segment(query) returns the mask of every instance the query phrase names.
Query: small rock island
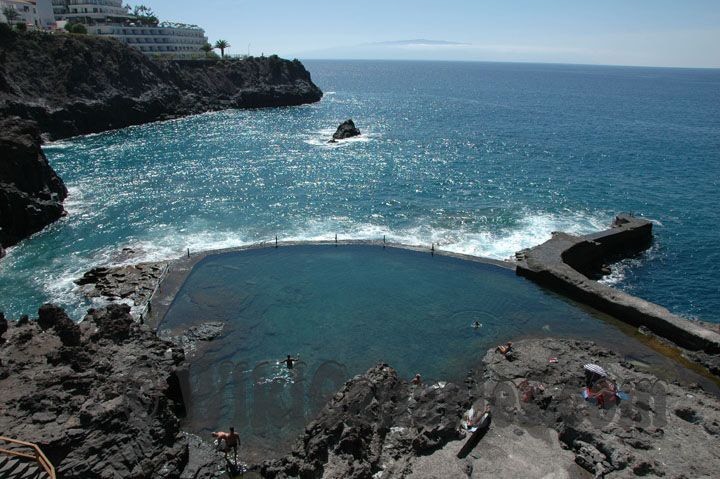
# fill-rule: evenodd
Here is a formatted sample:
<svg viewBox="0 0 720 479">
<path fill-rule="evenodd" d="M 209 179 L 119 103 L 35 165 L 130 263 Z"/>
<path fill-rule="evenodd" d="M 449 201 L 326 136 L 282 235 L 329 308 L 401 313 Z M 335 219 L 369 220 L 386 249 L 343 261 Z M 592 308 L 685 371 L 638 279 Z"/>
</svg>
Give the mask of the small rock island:
<svg viewBox="0 0 720 479">
<path fill-rule="evenodd" d="M 355 125 L 352 119 L 348 119 L 339 125 L 331 140 L 329 140 L 329 143 L 334 143 L 338 140 L 346 139 L 357 136 L 361 135 L 360 131 Z"/>
</svg>

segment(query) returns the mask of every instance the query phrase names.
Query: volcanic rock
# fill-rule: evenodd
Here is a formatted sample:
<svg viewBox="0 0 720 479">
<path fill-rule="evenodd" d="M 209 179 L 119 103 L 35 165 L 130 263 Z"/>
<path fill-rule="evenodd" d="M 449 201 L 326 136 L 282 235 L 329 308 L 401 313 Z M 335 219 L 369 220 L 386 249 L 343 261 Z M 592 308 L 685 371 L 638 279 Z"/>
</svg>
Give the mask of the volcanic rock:
<svg viewBox="0 0 720 479">
<path fill-rule="evenodd" d="M 184 332 L 177 336 L 169 336 L 163 338 L 173 342 L 183 349 L 187 356 L 196 350 L 198 342 L 208 342 L 214 340 L 222 334 L 225 324 L 218 321 L 209 321 L 189 328 Z"/>
<path fill-rule="evenodd" d="M 323 94 L 311 81 L 310 75 L 300 62 L 281 59 L 276 56 L 230 60 L 155 61 L 139 51 L 113 39 L 87 35 L 53 35 L 36 32 L 6 32 L 0 44 L 0 117 L 12 115 L 36 121 L 42 131 L 55 139 L 101 131 L 221 109 L 290 106 L 319 101 Z"/>
<path fill-rule="evenodd" d="M 357 136 L 361 135 L 360 129 L 357 129 L 352 119 L 349 119 L 339 125 L 331 140 L 330 141 L 332 142 Z"/>
<path fill-rule="evenodd" d="M 614 353 L 587 341 L 539 339 L 514 342 L 515 360 L 510 361 L 493 350 L 488 351 L 481 366 L 463 388 L 442 383 L 414 388 L 383 364 L 350 381 L 307 428 L 289 456 L 261 465 L 263 477 L 353 478 L 502 477 L 598 477 L 615 478 L 645 475 L 668 477 L 713 477 L 720 466 L 720 458 L 708 444 L 717 444 L 720 432 L 720 401 L 716 396 L 661 381 L 649 374 L 637 371 Z M 579 395 L 584 383 L 583 365 L 590 362 L 600 364 L 630 399 L 601 408 Z M 493 413 L 489 432 L 483 436 L 473 452 L 461 459 L 456 456 L 466 442 L 460 426 L 463 413 L 471 403 L 477 411 L 490 403 Z M 527 385 L 532 385 L 534 394 L 527 394 Z"/>
<path fill-rule="evenodd" d="M 53 328 L 58 337 L 61 341 L 63 345 L 70 346 L 78 346 L 80 343 L 80 330 L 77 324 L 73 322 L 62 308 L 52 304 L 44 304 L 39 310 L 37 323 L 43 331 Z"/>
<path fill-rule="evenodd" d="M 398 378 L 396 371 L 386 365 L 379 365 L 366 373 L 351 380 L 338 392 L 318 417 L 306 427 L 305 432 L 294 448 L 292 454 L 275 462 L 267 462 L 260 468 L 264 477 L 334 477 L 361 478 L 370 477 L 381 469 L 384 464 L 423 454 L 430 454 L 452 440 L 461 437 L 457 427 L 458 420 L 470 403 L 467 395 L 457 385 L 447 384 L 415 386 Z"/>
<path fill-rule="evenodd" d="M 0 416 L 0 430 L 6 436 L 38 444 L 57 469 L 59 478 L 81 478 L 131 477 L 140 478 L 179 478 L 188 460 L 188 439 L 180 433 L 178 416 L 184 409 L 180 383 L 176 371 L 183 359 L 183 352 L 172 344 L 159 339 L 149 330 L 133 322 L 126 305 L 112 305 L 105 309 L 91 311 L 79 326 L 79 342 L 75 344 L 62 339 L 66 315 L 57 307 L 47 305 L 40 309 L 42 321 L 32 321 L 26 326 L 10 326 L 5 344 L 0 349 L 0 362 L 7 370 L 0 378 L 2 409 Z"/>
<path fill-rule="evenodd" d="M 129 300 L 136 306 L 141 306 L 147 303 L 162 278 L 167 266 L 167 262 L 152 262 L 126 266 L 112 267 L 97 267 L 85 273 L 82 278 L 76 280 L 75 283 L 80 286 L 83 293 L 90 298 L 100 297 L 109 301 L 124 300 Z"/>
<path fill-rule="evenodd" d="M 29 121 L 23 121 L 16 117 L 4 117 L 0 122 L 0 258 L 4 255 L 2 248 L 14 245 L 22 239 L 38 231 L 61 217 L 65 213 L 61 202 L 67 197 L 67 190 L 63 182 L 49 164 L 41 148 L 40 132 L 35 124 Z"/>
<path fill-rule="evenodd" d="M 2 337 L 7 331 L 8 329 L 8 322 L 6 318 L 5 317 L 3 312 L 0 312 L 0 342 Z"/>
</svg>

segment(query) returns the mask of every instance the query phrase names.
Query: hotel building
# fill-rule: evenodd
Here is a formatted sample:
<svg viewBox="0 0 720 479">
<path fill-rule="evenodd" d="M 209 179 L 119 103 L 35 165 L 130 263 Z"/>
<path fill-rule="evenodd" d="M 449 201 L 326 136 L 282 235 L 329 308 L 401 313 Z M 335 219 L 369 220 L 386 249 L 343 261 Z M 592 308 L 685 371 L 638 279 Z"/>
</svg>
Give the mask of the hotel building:
<svg viewBox="0 0 720 479">
<path fill-rule="evenodd" d="M 151 56 L 162 56 L 170 58 L 189 58 L 204 57 L 205 53 L 200 49 L 208 40 L 203 29 L 197 26 L 165 22 L 157 24 L 145 22 L 131 14 L 128 7 L 123 6 L 121 0 L 0 0 L 0 22 L 9 22 L 1 12 L 6 7 L 14 9 L 18 15 L 11 23 L 22 22 L 32 28 L 43 29 L 62 29 L 66 23 L 81 23 L 85 25 L 89 34 L 114 38 Z"/>
</svg>

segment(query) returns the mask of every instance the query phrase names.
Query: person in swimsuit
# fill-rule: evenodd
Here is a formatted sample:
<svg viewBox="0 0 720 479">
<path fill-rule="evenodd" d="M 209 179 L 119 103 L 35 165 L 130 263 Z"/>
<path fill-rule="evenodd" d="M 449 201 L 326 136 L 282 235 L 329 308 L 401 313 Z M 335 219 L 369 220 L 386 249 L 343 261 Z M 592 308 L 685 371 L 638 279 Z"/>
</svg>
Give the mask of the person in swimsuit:
<svg viewBox="0 0 720 479">
<path fill-rule="evenodd" d="M 212 433 L 212 436 L 216 438 L 219 445 L 224 441 L 226 446 L 222 449 L 225 454 L 225 458 L 227 462 L 227 455 L 231 447 L 234 451 L 234 462 L 237 467 L 237 460 L 238 448 L 240 444 L 240 439 L 238 434 L 236 434 L 232 426 L 228 432 L 223 432 L 221 431 Z"/>
</svg>

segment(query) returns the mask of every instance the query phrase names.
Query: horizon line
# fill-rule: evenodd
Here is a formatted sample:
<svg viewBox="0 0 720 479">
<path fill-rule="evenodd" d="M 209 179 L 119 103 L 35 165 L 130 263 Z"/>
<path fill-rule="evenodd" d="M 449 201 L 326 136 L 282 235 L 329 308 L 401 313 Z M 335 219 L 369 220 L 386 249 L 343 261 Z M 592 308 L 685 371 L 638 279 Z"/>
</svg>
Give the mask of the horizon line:
<svg viewBox="0 0 720 479">
<path fill-rule="evenodd" d="M 535 61 L 531 61 L 483 60 L 478 60 L 470 59 L 466 60 L 458 59 L 418 59 L 396 58 L 349 58 L 311 57 L 293 56 L 302 61 L 367 61 L 390 62 L 432 62 L 455 63 L 491 63 L 514 64 L 526 64 L 547 65 L 570 66 L 614 67 L 631 68 L 677 69 L 692 70 L 720 70 L 720 66 L 673 66 L 651 65 L 616 64 L 594 63 L 547 62 Z"/>
</svg>

